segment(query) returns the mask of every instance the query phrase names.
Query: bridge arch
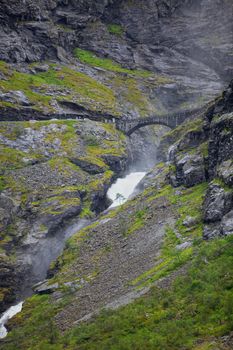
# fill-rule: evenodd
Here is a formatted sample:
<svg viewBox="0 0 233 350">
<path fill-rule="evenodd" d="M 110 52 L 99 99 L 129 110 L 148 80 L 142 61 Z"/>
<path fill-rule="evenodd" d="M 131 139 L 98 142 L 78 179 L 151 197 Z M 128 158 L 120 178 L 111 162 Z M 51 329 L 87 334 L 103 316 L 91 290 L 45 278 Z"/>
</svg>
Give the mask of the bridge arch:
<svg viewBox="0 0 233 350">
<path fill-rule="evenodd" d="M 150 125 L 162 125 L 168 127 L 172 129 L 183 123 L 186 119 L 190 118 L 194 118 L 201 114 L 206 108 L 206 106 L 197 109 L 187 110 L 180 112 L 172 113 L 164 115 L 157 115 L 144 118 L 130 119 L 132 120 L 126 119 L 118 119 L 116 122 L 116 127 L 117 129 L 122 131 L 123 132 L 128 136 L 132 134 L 137 130 L 143 127 Z"/>
<path fill-rule="evenodd" d="M 141 128 L 151 125 L 161 125 L 171 128 L 171 126 L 167 124 L 169 123 L 163 122 L 159 122 L 159 121 L 157 122 L 149 121 L 146 123 L 139 123 L 127 131 L 126 134 L 127 136 L 131 136 L 135 131 Z"/>
</svg>

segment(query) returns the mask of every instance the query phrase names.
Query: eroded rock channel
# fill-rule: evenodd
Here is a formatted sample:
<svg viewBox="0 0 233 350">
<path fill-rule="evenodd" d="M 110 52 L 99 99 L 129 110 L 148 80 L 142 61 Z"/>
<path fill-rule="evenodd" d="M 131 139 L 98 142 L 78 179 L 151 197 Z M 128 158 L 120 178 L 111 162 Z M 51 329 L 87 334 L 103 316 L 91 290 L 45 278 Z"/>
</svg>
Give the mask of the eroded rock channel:
<svg viewBox="0 0 233 350">
<path fill-rule="evenodd" d="M 30 239 L 22 248 L 17 251 L 17 260 L 20 265 L 24 267 L 23 272 L 24 276 L 22 286 L 17 298 L 22 299 L 31 295 L 34 291 L 39 294 L 48 293 L 58 286 L 58 284 L 48 286 L 47 282 L 42 280 L 46 278 L 50 264 L 62 253 L 66 240 L 86 226 L 91 224 L 91 220 L 85 219 L 73 219 L 73 223 L 71 223 L 66 227 L 61 228 L 49 236 L 36 239 Z M 125 202 L 130 195 L 132 195 L 134 190 L 139 182 L 146 173 L 144 172 L 130 172 L 125 177 L 120 179 L 120 187 L 118 181 L 110 187 L 107 193 L 107 199 L 113 202 L 110 207 L 115 207 Z M 2 316 L 0 320 L 0 338 L 6 337 L 7 331 L 5 326 L 8 320 L 21 311 L 23 302 L 20 302 L 14 306 L 11 306 Z M 39 281 L 43 281 L 36 284 L 34 284 Z"/>
</svg>

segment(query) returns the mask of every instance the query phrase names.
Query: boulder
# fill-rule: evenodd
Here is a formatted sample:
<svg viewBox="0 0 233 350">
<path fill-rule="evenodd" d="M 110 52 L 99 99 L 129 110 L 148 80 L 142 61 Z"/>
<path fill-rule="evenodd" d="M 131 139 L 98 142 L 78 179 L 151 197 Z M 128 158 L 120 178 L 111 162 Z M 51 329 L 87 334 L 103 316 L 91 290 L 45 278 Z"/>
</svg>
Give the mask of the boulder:
<svg viewBox="0 0 233 350">
<path fill-rule="evenodd" d="M 223 180 L 225 184 L 229 186 L 233 186 L 233 163 L 232 159 L 229 159 L 229 160 L 222 162 L 218 167 L 217 173 L 219 177 Z"/>
<path fill-rule="evenodd" d="M 203 235 L 203 239 L 206 240 L 212 239 L 217 237 L 221 236 L 221 228 L 220 223 L 212 223 L 204 226 Z"/>
<path fill-rule="evenodd" d="M 190 242 L 185 242 L 183 243 L 182 243 L 176 246 L 176 249 L 180 251 L 184 250 L 192 246 L 192 243 Z"/>
<path fill-rule="evenodd" d="M 222 188 L 218 185 L 213 184 L 211 185 L 210 185 L 207 191 L 204 203 L 204 221 L 207 222 L 213 222 L 220 221 L 224 213 L 225 193 L 223 188 Z"/>
<path fill-rule="evenodd" d="M 171 183 L 174 187 L 179 186 L 183 184 L 187 187 L 191 187 L 195 185 L 203 182 L 206 180 L 205 173 L 205 166 L 203 157 L 199 155 L 193 154 L 195 155 L 186 154 L 186 155 L 182 157 L 179 155 L 176 156 L 175 161 L 175 178 L 173 172 L 170 177 Z"/>
<path fill-rule="evenodd" d="M 47 64 L 38 64 L 34 66 L 33 67 L 35 71 L 40 73 L 43 72 L 47 72 L 49 69 L 49 65 Z"/>
<path fill-rule="evenodd" d="M 183 222 L 183 225 L 187 227 L 191 227 L 198 223 L 198 218 L 196 217 L 187 216 Z"/>
<path fill-rule="evenodd" d="M 38 294 L 50 294 L 54 292 L 59 288 L 59 284 L 57 283 L 56 283 L 49 285 L 49 281 L 47 280 L 43 280 L 45 281 L 40 282 L 32 287 L 35 293 Z"/>
<path fill-rule="evenodd" d="M 221 227 L 222 233 L 225 237 L 226 236 L 233 234 L 233 210 L 231 211 L 223 217 L 221 224 Z"/>
<path fill-rule="evenodd" d="M 91 163 L 91 162 L 84 159 L 81 159 L 74 158 L 70 159 L 72 162 L 74 164 L 78 166 L 86 172 L 90 174 L 96 175 L 94 174 L 99 174 L 103 173 L 106 169 L 106 167 L 100 166 L 97 164 Z"/>
<path fill-rule="evenodd" d="M 232 205 L 232 192 L 226 192 L 220 185 L 213 183 L 211 183 L 206 193 L 206 194 L 203 207 L 204 213 L 204 221 L 207 223 L 212 222 L 221 221 L 223 215 L 227 213 L 231 209 Z"/>
<path fill-rule="evenodd" d="M 24 106 L 28 106 L 32 105 L 32 104 L 22 91 L 10 91 L 6 93 L 0 92 L 0 100 L 6 102 L 8 102 L 21 105 Z"/>
</svg>

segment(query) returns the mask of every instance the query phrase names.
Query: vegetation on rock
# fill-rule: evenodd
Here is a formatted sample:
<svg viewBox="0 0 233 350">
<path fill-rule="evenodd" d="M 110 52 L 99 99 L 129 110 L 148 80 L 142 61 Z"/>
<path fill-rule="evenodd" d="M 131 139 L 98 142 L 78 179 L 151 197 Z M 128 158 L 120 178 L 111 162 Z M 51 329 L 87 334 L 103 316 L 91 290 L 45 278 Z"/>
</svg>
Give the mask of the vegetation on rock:
<svg viewBox="0 0 233 350">
<path fill-rule="evenodd" d="M 121 25 L 117 24 L 109 24 L 107 27 L 110 34 L 112 34 L 120 36 L 124 33 L 124 31 Z"/>
<path fill-rule="evenodd" d="M 9 335 L 0 342 L 0 349 L 7 350 L 231 350 L 233 346 L 233 164 L 233 80 L 226 90 L 193 120 L 189 120 L 165 134 L 156 153 L 151 152 L 146 145 L 157 144 L 163 130 L 156 133 L 153 126 L 138 130 L 129 138 L 115 128 L 122 122 L 145 117 L 174 114 L 174 128 L 180 120 L 177 116 L 180 111 L 200 107 L 217 96 L 232 74 L 232 1 L 131 0 L 123 1 L 111 0 L 59 1 L 11 0 L 0 4 L 0 211 L 0 313 L 16 302 L 20 295 L 23 299 L 34 283 L 44 279 L 39 285 L 33 287 L 34 295 L 25 299 L 22 312 L 8 322 Z M 124 173 L 130 162 L 144 158 L 145 154 L 161 162 L 152 169 L 139 184 L 135 196 L 116 208 L 105 210 L 110 202 L 106 197 L 107 190 L 118 175 Z M 123 202 L 123 195 L 117 194 L 117 198 Z"/>
</svg>

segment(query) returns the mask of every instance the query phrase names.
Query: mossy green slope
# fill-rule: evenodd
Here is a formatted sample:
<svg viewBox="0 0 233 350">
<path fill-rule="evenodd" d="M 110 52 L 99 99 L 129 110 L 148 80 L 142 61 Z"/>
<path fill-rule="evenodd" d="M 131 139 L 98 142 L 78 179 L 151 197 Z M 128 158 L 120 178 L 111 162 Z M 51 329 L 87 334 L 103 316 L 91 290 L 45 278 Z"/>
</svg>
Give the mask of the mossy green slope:
<svg viewBox="0 0 233 350">
<path fill-rule="evenodd" d="M 208 183 L 204 182 L 190 188 L 180 187 L 176 190 L 167 181 L 168 176 L 173 170 L 169 165 L 161 163 L 154 169 L 155 177 L 142 193 L 118 208 L 109 212 L 91 225 L 80 231 L 67 242 L 66 248 L 55 264 L 60 269 L 48 283 L 59 282 L 58 300 L 56 294 L 43 296 L 36 295 L 26 300 L 23 311 L 10 322 L 11 331 L 1 348 L 5 350 L 22 349 L 51 350 L 55 349 L 84 350 L 94 349 L 127 350 L 143 349 L 156 350 L 174 350 L 178 349 L 197 350 L 230 350 L 232 345 L 231 336 L 233 329 L 232 313 L 233 309 L 233 236 L 222 237 L 207 241 L 202 240 L 203 218 L 202 207 Z M 153 262 L 148 269 L 141 269 L 141 273 L 127 283 L 131 290 L 141 291 L 150 286 L 150 291 L 130 304 L 115 311 L 104 310 L 87 322 L 78 324 L 70 322 L 68 310 L 70 304 L 75 312 L 75 305 L 80 302 L 75 290 L 70 287 L 70 283 L 95 283 L 101 273 L 100 265 L 107 255 L 113 256 L 115 250 L 114 241 L 99 246 L 97 238 L 98 232 L 102 234 L 100 240 L 104 240 L 104 227 L 110 219 L 111 234 L 119 239 L 123 239 L 126 245 L 130 245 L 131 238 L 141 232 L 146 236 L 147 228 L 152 228 L 151 219 L 161 220 L 161 211 L 157 219 L 156 214 L 162 207 L 165 214 L 176 219 L 166 226 L 166 230 L 160 250 L 154 255 Z M 88 151 L 93 150 L 95 157 L 100 153 L 98 140 L 88 137 L 86 141 Z M 80 253 L 86 246 L 90 246 L 90 253 L 87 264 L 90 268 L 86 268 L 83 260 L 79 266 Z M 200 120 L 185 126 L 185 132 L 190 133 L 201 128 Z M 182 130 L 179 128 L 172 133 L 176 141 L 182 137 Z M 61 333 L 61 316 L 70 325 Z M 203 149 L 206 139 L 194 148 L 197 153 Z M 186 152 L 194 152 L 193 146 L 187 144 Z M 185 220 L 190 217 L 194 220 L 187 227 Z M 92 240 L 96 248 L 92 254 L 91 245 Z M 80 266 L 85 267 L 83 272 L 79 270 Z"/>
<path fill-rule="evenodd" d="M 0 88 L 6 92 L 10 90 L 19 90 L 23 92 L 30 101 L 34 109 L 47 113 L 55 113 L 56 111 L 51 103 L 55 98 L 58 102 L 62 100 L 74 102 L 90 110 L 105 113 L 110 113 L 114 114 L 116 110 L 116 100 L 114 94 L 111 89 L 85 74 L 81 73 L 74 69 L 65 66 L 61 66 L 54 64 L 50 64 L 48 71 L 34 74 L 18 72 L 2 62 L 0 68 L 3 73 L 5 73 L 6 79 L 0 81 Z M 9 102 L 0 101 L 0 107 L 5 107 L 9 106 Z M 10 104 L 13 108 L 14 104 Z"/>
<path fill-rule="evenodd" d="M 92 114 L 95 113 L 98 120 L 99 115 L 110 115 L 114 117 L 119 117 L 126 113 L 137 113 L 142 116 L 150 114 L 157 111 L 156 107 L 149 97 L 151 88 L 155 89 L 172 81 L 166 77 L 157 75 L 148 71 L 138 70 L 132 70 L 124 68 L 119 64 L 109 59 L 99 57 L 91 52 L 77 48 L 75 54 L 79 61 L 74 65 L 64 65 L 47 62 L 47 71 L 37 71 L 37 63 L 31 64 L 26 71 L 8 64 L 2 61 L 0 63 L 0 71 L 3 77 L 0 81 L 0 87 L 3 93 L 7 93 L 13 91 L 21 91 L 28 98 L 30 108 L 37 113 L 50 114 L 56 114 L 70 112 L 70 108 L 74 108 L 74 112 L 84 109 Z M 25 110 L 25 106 L 21 104 L 19 99 L 16 97 L 0 100 L 0 108 Z M 67 111 L 65 104 L 71 103 Z"/>
<path fill-rule="evenodd" d="M 232 315 L 233 301 L 232 269 L 233 257 L 233 237 L 228 237 L 214 240 L 210 242 L 203 242 L 199 228 L 202 224 L 201 213 L 201 205 L 206 187 L 205 183 L 192 189 L 184 190 L 181 196 L 177 197 L 172 188 L 165 188 L 159 192 L 150 188 L 136 200 L 147 199 L 148 203 L 156 198 L 166 198 L 173 203 L 173 208 L 180 216 L 173 229 L 168 228 L 159 259 L 154 268 L 131 282 L 138 288 L 155 283 L 163 277 L 162 284 L 152 288 L 148 294 L 129 305 L 121 308 L 117 311 L 103 311 L 96 319 L 78 326 L 72 326 L 70 330 L 62 335 L 53 320 L 55 315 L 73 300 L 73 294 L 67 289 L 62 286 L 63 300 L 58 302 L 48 296 L 34 296 L 26 301 L 23 312 L 16 317 L 10 324 L 14 329 L 9 335 L 2 349 L 12 350 L 16 345 L 18 349 L 68 349 L 73 350 L 80 349 L 84 350 L 95 349 L 127 350 L 136 349 L 168 350 L 173 349 L 231 349 L 222 342 L 222 336 L 230 333 L 233 329 Z M 69 267 L 78 256 L 80 240 L 85 239 L 88 230 L 95 230 L 95 224 L 86 229 L 71 240 L 62 258 L 61 275 L 65 276 L 69 275 Z M 189 231 L 181 223 L 184 214 L 200 217 Z M 193 247 L 180 251 L 175 247 L 183 240 L 191 239 Z M 127 211 L 126 206 L 116 210 L 115 215 L 122 210 Z M 137 214 L 136 219 L 143 220 L 143 215 Z M 182 238 L 178 238 L 174 230 L 178 230 Z M 141 224 L 134 229 L 140 231 Z M 130 234 L 135 234 L 131 228 Z"/>
</svg>

